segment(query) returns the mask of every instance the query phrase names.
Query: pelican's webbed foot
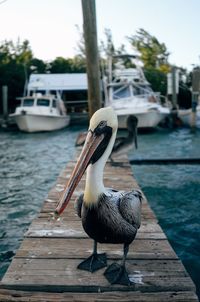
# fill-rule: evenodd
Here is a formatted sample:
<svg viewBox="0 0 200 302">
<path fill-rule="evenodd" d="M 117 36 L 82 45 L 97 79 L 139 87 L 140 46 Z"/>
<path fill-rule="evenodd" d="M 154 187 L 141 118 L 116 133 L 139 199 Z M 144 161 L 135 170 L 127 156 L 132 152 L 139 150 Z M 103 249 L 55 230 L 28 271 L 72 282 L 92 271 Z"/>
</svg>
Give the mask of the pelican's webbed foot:
<svg viewBox="0 0 200 302">
<path fill-rule="evenodd" d="M 99 254 L 95 253 L 94 252 L 91 256 L 79 264 L 77 268 L 81 270 L 85 270 L 93 273 L 94 272 L 98 270 L 107 266 L 107 260 L 106 253 Z"/>
<path fill-rule="evenodd" d="M 131 285 L 131 283 L 129 279 L 128 274 L 124 265 L 120 265 L 117 263 L 113 263 L 108 267 L 104 273 L 104 275 L 111 285 L 112 284 L 130 285 Z"/>
</svg>

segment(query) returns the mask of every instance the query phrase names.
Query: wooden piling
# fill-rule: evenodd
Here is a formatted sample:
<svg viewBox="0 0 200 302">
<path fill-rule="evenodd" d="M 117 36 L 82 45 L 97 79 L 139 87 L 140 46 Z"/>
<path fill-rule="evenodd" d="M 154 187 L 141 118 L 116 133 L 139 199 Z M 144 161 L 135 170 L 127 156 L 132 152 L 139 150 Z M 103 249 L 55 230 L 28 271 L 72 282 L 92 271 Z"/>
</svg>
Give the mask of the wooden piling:
<svg viewBox="0 0 200 302">
<path fill-rule="evenodd" d="M 99 57 L 98 52 L 97 37 L 96 14 L 95 4 L 95 0 L 82 0 L 83 21 L 84 21 L 83 27 L 84 29 L 85 48 L 86 54 L 87 69 L 88 85 L 88 100 L 89 112 L 90 118 L 95 111 L 101 108 L 101 99 L 100 78 Z"/>
<path fill-rule="evenodd" d="M 177 94 L 176 81 L 177 81 L 176 77 L 177 71 L 176 73 L 176 68 L 174 65 L 172 68 L 172 102 L 173 110 L 177 110 Z"/>
<path fill-rule="evenodd" d="M 75 213 L 73 204 L 76 197 L 83 191 L 85 176 L 81 181 L 60 221 L 52 220 L 52 214 L 64 187 L 76 162 L 71 161 L 57 179 L 55 186 L 51 189 L 37 218 L 32 223 L 26 233 L 23 241 L 0 285 L 0 301 L 8 302 L 13 301 L 45 302 L 49 301 L 107 301 L 111 302 L 124 301 L 156 302 L 160 301 L 171 302 L 191 302 L 198 301 L 195 291 L 195 286 L 168 241 L 147 201 L 142 202 L 142 224 L 135 240 L 131 245 L 127 260 L 127 269 L 130 277 L 133 282 L 132 286 L 110 285 L 103 275 L 104 269 L 92 273 L 78 270 L 77 266 L 80 262 L 91 254 L 93 242 L 84 231 L 80 220 Z M 131 165 L 124 159 L 114 166 L 107 162 L 104 175 L 105 186 L 121 190 L 128 190 L 139 187 L 132 175 Z M 122 256 L 122 245 L 106 244 L 99 244 L 98 249 L 107 253 L 109 264 L 115 261 L 119 262 Z"/>
<path fill-rule="evenodd" d="M 7 123 L 8 115 L 8 87 L 4 85 L 3 87 L 2 85 L 2 92 L 3 108 L 3 117 L 5 125 Z"/>
<path fill-rule="evenodd" d="M 200 69 L 199 67 L 195 67 L 192 73 L 192 104 L 191 121 L 191 128 L 194 132 L 196 125 L 196 110 L 198 103 L 198 101 L 200 93 Z"/>
<path fill-rule="evenodd" d="M 196 114 L 198 102 L 199 94 L 199 92 L 193 92 L 192 95 L 192 104 L 191 119 L 191 127 L 192 131 L 194 131 L 196 126 Z"/>
</svg>

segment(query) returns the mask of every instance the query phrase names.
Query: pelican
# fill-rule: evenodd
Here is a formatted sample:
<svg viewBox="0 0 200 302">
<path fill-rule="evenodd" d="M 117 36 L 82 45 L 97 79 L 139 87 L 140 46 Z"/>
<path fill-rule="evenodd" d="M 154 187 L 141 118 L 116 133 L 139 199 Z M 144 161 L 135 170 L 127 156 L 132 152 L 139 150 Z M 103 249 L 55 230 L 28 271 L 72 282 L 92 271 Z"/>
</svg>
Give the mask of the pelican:
<svg viewBox="0 0 200 302">
<path fill-rule="evenodd" d="M 128 136 L 126 137 L 117 137 L 114 144 L 110 157 L 111 163 L 114 164 L 114 159 L 113 161 L 112 155 L 119 156 L 124 153 L 126 153 L 133 148 L 133 142 L 135 145 L 136 150 L 138 146 L 137 141 L 137 129 L 138 119 L 137 117 L 133 115 L 129 115 L 127 119 L 127 124 Z"/>
<path fill-rule="evenodd" d="M 86 180 L 84 193 L 80 195 L 75 204 L 76 211 L 81 219 L 83 228 L 90 238 L 94 240 L 94 247 L 92 255 L 78 265 L 78 269 L 86 270 L 92 272 L 107 266 L 107 259 L 105 253 L 101 254 L 97 252 L 97 243 L 104 243 L 123 244 L 123 256 L 121 264 L 113 263 L 105 270 L 104 275 L 111 284 L 117 284 L 130 285 L 128 274 L 126 270 L 125 263 L 129 248 L 130 243 L 133 241 L 140 226 L 141 220 L 141 205 L 143 197 L 139 190 L 133 190 L 128 192 L 120 191 L 104 187 L 103 180 L 103 173 L 106 162 L 112 150 L 115 141 L 118 125 L 117 117 L 114 111 L 111 107 L 106 107 L 95 112 L 90 121 L 88 132 L 83 148 L 61 198 L 55 210 L 55 218 L 59 217 L 66 207 L 76 187 L 85 171 L 86 171 Z"/>
</svg>

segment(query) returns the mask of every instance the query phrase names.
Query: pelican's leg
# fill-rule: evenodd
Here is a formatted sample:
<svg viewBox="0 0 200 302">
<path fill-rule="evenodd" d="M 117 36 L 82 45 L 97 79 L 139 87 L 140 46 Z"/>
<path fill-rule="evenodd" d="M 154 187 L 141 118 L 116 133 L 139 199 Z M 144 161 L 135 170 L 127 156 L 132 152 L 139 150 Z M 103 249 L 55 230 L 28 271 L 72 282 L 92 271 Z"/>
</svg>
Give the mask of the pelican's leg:
<svg viewBox="0 0 200 302">
<path fill-rule="evenodd" d="M 98 242 L 94 241 L 94 247 L 92 255 L 88 258 L 79 264 L 77 268 L 83 270 L 89 271 L 93 273 L 94 272 L 102 268 L 107 266 L 107 260 L 106 253 L 98 254 L 97 251 L 97 243 Z"/>
<path fill-rule="evenodd" d="M 131 285 L 125 265 L 126 257 L 128 253 L 129 248 L 129 244 L 124 244 L 124 253 L 122 261 L 122 263 L 120 266 L 118 263 L 114 263 L 109 266 L 104 273 L 105 276 L 108 281 L 112 284 Z"/>
</svg>

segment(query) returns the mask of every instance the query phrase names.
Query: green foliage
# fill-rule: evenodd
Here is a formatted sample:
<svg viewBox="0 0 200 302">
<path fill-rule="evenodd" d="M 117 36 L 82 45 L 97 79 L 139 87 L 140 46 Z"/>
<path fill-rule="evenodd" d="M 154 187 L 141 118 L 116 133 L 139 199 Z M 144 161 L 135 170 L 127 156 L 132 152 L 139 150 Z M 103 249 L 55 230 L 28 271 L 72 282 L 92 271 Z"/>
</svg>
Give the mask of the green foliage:
<svg viewBox="0 0 200 302">
<path fill-rule="evenodd" d="M 33 57 L 33 55 L 28 41 L 26 40 L 21 43 L 19 39 L 15 45 L 12 41 L 7 41 L 3 42 L 0 46 L 0 89 L 4 85 L 8 85 L 8 103 L 11 110 L 14 106 L 16 96 L 21 95 L 23 92 L 24 85 L 27 75 L 28 77 L 27 70 L 28 66 Z M 0 110 L 2 110 L 2 95 L 0 92 L 0 106 L 1 104 Z"/>
<path fill-rule="evenodd" d="M 27 67 L 28 68 L 27 73 L 28 71 L 28 76 L 32 73 L 46 73 L 48 64 L 41 60 L 36 58 L 32 58 L 29 63 Z"/>
<path fill-rule="evenodd" d="M 50 63 L 50 69 L 49 69 L 51 73 L 64 73 L 71 72 L 71 64 L 70 59 L 65 59 L 62 57 L 57 57 L 55 60 Z"/>
<path fill-rule="evenodd" d="M 115 54 L 115 49 L 113 41 L 112 34 L 110 29 L 105 29 L 104 32 L 106 39 L 106 41 L 101 41 L 100 47 L 100 51 L 101 55 L 106 57 L 111 56 Z"/>
<path fill-rule="evenodd" d="M 66 59 L 62 57 L 57 57 L 54 61 L 50 62 L 50 67 L 49 71 L 52 73 L 79 73 L 86 72 L 86 65 L 85 60 L 83 57 L 79 56 L 76 56 L 73 58 Z"/>
<path fill-rule="evenodd" d="M 0 44 L 0 89 L 4 85 L 8 85 L 8 101 L 9 111 L 13 112 L 16 105 L 16 97 L 23 95 L 24 89 L 25 84 L 29 77 L 31 73 L 45 73 L 49 72 L 54 73 L 71 73 L 86 72 L 86 68 L 85 59 L 81 56 L 76 56 L 71 59 L 67 59 L 59 57 L 52 61 L 47 63 L 39 59 L 33 57 L 33 54 L 29 44 L 29 41 L 25 40 L 21 43 L 19 39 L 15 45 L 12 41 L 5 41 Z M 2 95 L 1 90 L 0 93 L 0 112 L 2 112 Z"/>
<path fill-rule="evenodd" d="M 141 56 L 141 60 L 143 61 L 144 65 L 144 72 L 147 79 L 151 85 L 154 91 L 158 91 L 163 95 L 167 95 L 167 73 L 171 71 L 171 67 L 168 61 L 169 53 L 165 44 L 159 42 L 157 38 L 149 33 L 143 29 L 139 29 L 136 34 L 128 38 L 128 39 L 133 47 L 140 52 Z"/>
<path fill-rule="evenodd" d="M 12 41 L 5 41 L 0 44 L 0 89 L 4 85 L 8 85 L 8 94 L 9 110 L 13 112 L 16 102 L 16 97 L 22 95 L 24 91 L 24 86 L 31 73 L 79 73 L 86 72 L 85 48 L 83 34 L 78 27 L 80 38 L 78 45 L 78 55 L 72 58 L 68 58 L 58 57 L 54 60 L 50 62 L 45 62 L 34 57 L 28 39 L 21 42 L 19 39 L 15 45 Z M 132 46 L 141 53 L 141 59 L 144 64 L 144 72 L 147 79 L 152 86 L 153 90 L 161 92 L 162 95 L 166 95 L 167 85 L 166 75 L 170 70 L 170 66 L 168 62 L 169 53 L 164 43 L 160 43 L 157 38 L 153 36 L 143 29 L 139 29 L 136 34 L 128 38 Z M 108 55 L 121 54 L 127 53 L 124 45 L 121 45 L 117 50 L 114 46 L 111 30 L 105 29 L 105 35 L 106 39 L 105 42 L 101 42 L 100 51 L 102 59 L 102 65 L 105 65 L 105 61 Z M 0 92 L 0 111 L 2 111 L 2 93 Z M 133 67 L 128 60 L 125 65 L 128 67 Z"/>
<path fill-rule="evenodd" d="M 144 71 L 145 76 L 148 81 L 151 85 L 152 89 L 156 92 L 160 92 L 162 96 L 163 95 L 166 95 L 167 91 L 167 78 L 166 74 L 159 70 L 152 68 L 145 68 Z"/>
<path fill-rule="evenodd" d="M 78 55 L 76 56 L 72 59 L 71 58 L 72 62 L 72 72 L 83 73 L 81 72 L 86 72 L 86 62 L 85 58 L 82 57 Z"/>
<path fill-rule="evenodd" d="M 162 68 L 162 65 L 169 66 L 168 61 L 168 59 L 169 53 L 165 44 L 164 43 L 160 43 L 157 38 L 153 36 L 143 29 L 139 29 L 136 34 L 128 38 L 132 46 L 138 50 L 141 54 L 141 58 L 144 64 L 145 69 L 146 68 L 153 68 L 158 69 Z"/>
</svg>

